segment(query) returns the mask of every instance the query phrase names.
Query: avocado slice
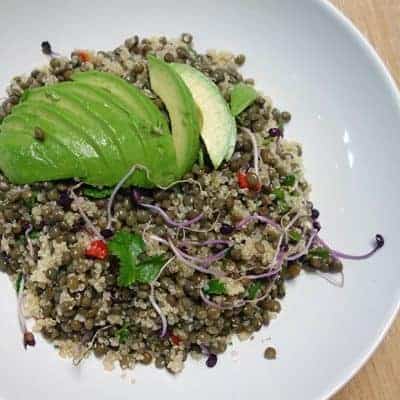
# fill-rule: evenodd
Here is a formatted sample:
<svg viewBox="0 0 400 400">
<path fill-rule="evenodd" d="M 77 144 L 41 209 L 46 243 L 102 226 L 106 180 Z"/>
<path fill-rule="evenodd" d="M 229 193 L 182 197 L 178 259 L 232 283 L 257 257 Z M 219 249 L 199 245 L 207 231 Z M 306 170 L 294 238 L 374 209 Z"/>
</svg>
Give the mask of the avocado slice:
<svg viewBox="0 0 400 400">
<path fill-rule="evenodd" d="M 78 176 L 82 173 L 72 157 L 70 152 L 50 135 L 42 142 L 34 138 L 34 130 L 27 126 L 24 118 L 17 116 L 10 115 L 4 119 L 0 133 L 0 168 L 9 179 L 16 184 L 30 183 L 41 181 L 60 179 L 65 179 Z"/>
<path fill-rule="evenodd" d="M 3 129 L 8 132 L 15 132 L 16 135 L 28 133 L 32 136 L 36 128 L 40 128 L 45 134 L 45 139 L 42 144 L 46 149 L 48 154 L 57 153 L 60 157 L 62 154 L 62 161 L 67 161 L 68 170 L 71 171 L 73 177 L 84 178 L 87 176 L 87 169 L 80 157 L 82 150 L 91 158 L 97 158 L 97 153 L 84 142 L 78 140 L 74 135 L 74 130 L 68 129 L 64 129 L 62 119 L 55 115 L 53 110 L 46 109 L 46 105 L 37 106 L 33 104 L 28 107 L 24 104 L 20 103 L 18 113 L 12 115 L 7 119 L 3 125 Z"/>
<path fill-rule="evenodd" d="M 191 66 L 184 64 L 170 64 L 174 70 L 178 73 L 188 87 L 201 113 L 202 121 L 201 135 L 213 165 L 216 169 L 220 166 L 224 159 L 230 159 L 233 153 L 236 142 L 237 129 L 235 120 L 230 111 L 229 107 L 217 86 L 208 78 L 203 74 Z"/>
<path fill-rule="evenodd" d="M 56 112 L 62 115 L 72 129 L 79 133 L 83 141 L 90 144 L 95 150 L 97 154 L 97 158 L 90 158 L 81 153 L 88 167 L 87 183 L 107 185 L 112 185 L 126 170 L 126 165 L 119 165 L 122 163 L 113 163 L 112 160 L 121 159 L 121 154 L 113 138 L 113 132 L 110 127 L 97 117 L 97 115 L 90 107 L 90 105 L 83 101 L 77 96 L 68 92 L 65 88 L 66 83 L 35 89 L 27 92 L 22 104 L 26 103 L 27 106 L 38 101 L 44 102 Z"/>
<path fill-rule="evenodd" d="M 97 118 L 109 126 L 114 132 L 114 138 L 119 141 L 118 146 L 120 150 L 122 160 L 126 167 L 121 177 L 135 164 L 147 166 L 151 166 L 150 181 L 145 171 L 138 169 L 130 178 L 128 183 L 144 187 L 151 187 L 155 184 L 162 185 L 171 182 L 175 177 L 176 162 L 172 138 L 167 126 L 167 131 L 163 133 L 159 130 L 153 130 L 154 126 L 147 121 L 142 120 L 121 101 L 100 88 L 80 82 L 68 85 L 65 90 L 69 93 L 76 96 L 86 104 L 90 104 L 91 108 L 96 114 Z M 60 89 L 61 85 L 57 85 L 57 91 L 61 94 L 64 89 Z M 161 112 L 154 106 L 156 112 L 162 116 Z"/>
<path fill-rule="evenodd" d="M 85 182 L 93 185 L 110 186 L 117 184 L 133 165 L 143 166 L 147 170 L 139 169 L 131 176 L 126 185 L 132 184 L 144 187 L 166 186 L 181 176 L 176 160 L 176 148 L 166 119 L 158 108 L 143 94 L 144 106 L 131 107 L 128 103 L 136 99 L 136 94 L 130 95 L 131 85 L 116 83 L 117 90 L 110 90 L 96 84 L 86 83 L 82 80 L 62 83 L 26 91 L 21 101 L 3 121 L 0 126 L 0 167 L 11 181 L 20 184 L 38 181 L 78 177 Z M 44 140 L 34 137 L 35 128 L 41 128 L 45 133 Z M 116 77 L 112 78 L 106 77 L 105 81 L 118 82 L 123 79 Z M 190 112 L 188 118 L 182 118 L 185 122 L 190 121 Z"/>
<path fill-rule="evenodd" d="M 150 80 L 152 88 L 165 104 L 167 108 L 171 122 L 173 140 L 176 154 L 177 170 L 178 175 L 182 176 L 191 169 L 198 156 L 200 142 L 199 138 L 201 125 L 196 105 L 188 88 L 182 79 L 170 65 L 153 56 L 148 57 Z"/>
<path fill-rule="evenodd" d="M 76 81 L 72 90 L 79 90 L 85 98 L 90 94 L 89 101 L 101 101 L 107 104 L 107 120 L 111 122 L 113 126 L 133 133 L 133 138 L 137 143 L 127 143 L 122 146 L 123 151 L 127 152 L 126 157 L 129 161 L 128 170 L 135 163 L 143 165 L 152 165 L 152 171 L 150 175 L 151 181 L 159 185 L 164 186 L 176 179 L 176 158 L 171 134 L 165 117 L 149 98 L 143 94 L 134 86 L 111 74 L 94 71 L 89 71 L 87 78 L 85 73 L 75 73 Z M 132 184 L 143 186 L 153 186 L 143 171 L 138 170 L 128 182 Z M 111 112 L 118 114 L 112 119 Z M 134 179 L 140 175 L 143 179 Z M 128 121 L 132 126 L 127 126 Z M 134 154 L 136 159 L 131 159 Z"/>
<path fill-rule="evenodd" d="M 168 121 L 153 102 L 135 86 L 120 78 L 114 74 L 96 71 L 90 71 L 86 72 L 75 72 L 72 76 L 72 80 L 78 82 L 93 86 L 101 89 L 113 97 L 113 101 L 126 108 L 126 111 L 140 119 L 152 129 L 160 134 L 165 134 L 169 133 Z"/>
</svg>

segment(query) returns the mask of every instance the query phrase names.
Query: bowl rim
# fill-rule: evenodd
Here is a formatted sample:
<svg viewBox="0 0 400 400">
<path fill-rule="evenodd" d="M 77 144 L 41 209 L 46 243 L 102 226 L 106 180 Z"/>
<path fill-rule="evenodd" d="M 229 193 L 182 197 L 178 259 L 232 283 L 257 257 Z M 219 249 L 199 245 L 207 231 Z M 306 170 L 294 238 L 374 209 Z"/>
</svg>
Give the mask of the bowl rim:
<svg viewBox="0 0 400 400">
<path fill-rule="evenodd" d="M 379 70 L 382 76 L 385 80 L 385 84 L 393 96 L 397 104 L 400 113 L 400 90 L 390 72 L 372 44 L 368 40 L 347 16 L 340 10 L 329 0 L 316 0 L 315 3 L 318 6 L 342 26 L 343 30 L 347 31 L 352 37 L 356 38 L 358 43 L 365 52 L 372 56 L 371 60 Z M 397 300 L 389 312 L 389 316 L 380 328 L 380 332 L 372 341 L 372 343 L 368 350 L 360 354 L 354 365 L 349 373 L 337 378 L 337 382 L 322 395 L 322 399 L 327 400 L 339 392 L 366 364 L 381 344 L 386 335 L 393 324 L 397 316 L 400 315 L 400 290 Z"/>
</svg>

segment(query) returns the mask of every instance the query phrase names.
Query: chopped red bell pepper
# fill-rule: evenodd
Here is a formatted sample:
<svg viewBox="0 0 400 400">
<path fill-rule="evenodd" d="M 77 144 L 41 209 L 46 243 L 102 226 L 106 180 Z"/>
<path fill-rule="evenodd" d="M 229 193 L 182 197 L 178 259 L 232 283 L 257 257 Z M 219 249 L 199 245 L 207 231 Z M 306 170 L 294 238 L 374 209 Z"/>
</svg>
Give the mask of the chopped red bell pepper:
<svg viewBox="0 0 400 400">
<path fill-rule="evenodd" d="M 85 50 L 82 50 L 78 51 L 78 56 L 81 62 L 86 62 L 90 61 L 90 57 L 91 59 L 89 52 Z"/>
<path fill-rule="evenodd" d="M 261 188 L 262 187 L 261 182 L 258 182 L 256 186 L 253 188 L 251 189 L 256 192 L 260 192 Z"/>
<path fill-rule="evenodd" d="M 179 336 L 172 334 L 170 336 L 171 341 L 174 345 L 179 346 L 179 345 L 181 342 L 181 338 Z"/>
<path fill-rule="evenodd" d="M 90 244 L 85 253 L 87 255 L 86 256 L 94 258 L 103 260 L 104 259 L 108 256 L 108 251 L 107 244 L 102 240 L 95 240 L 90 243 Z"/>
<path fill-rule="evenodd" d="M 247 179 L 247 174 L 243 172 L 238 172 L 237 175 L 238 183 L 240 188 L 244 189 L 248 189 L 249 187 Z"/>
</svg>

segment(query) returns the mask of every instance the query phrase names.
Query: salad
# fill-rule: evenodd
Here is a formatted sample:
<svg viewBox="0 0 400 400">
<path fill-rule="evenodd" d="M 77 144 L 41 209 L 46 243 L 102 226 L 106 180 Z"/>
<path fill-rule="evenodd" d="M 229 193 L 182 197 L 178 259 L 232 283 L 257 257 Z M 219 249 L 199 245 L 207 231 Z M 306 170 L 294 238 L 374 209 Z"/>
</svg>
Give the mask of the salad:
<svg viewBox="0 0 400 400">
<path fill-rule="evenodd" d="M 184 32 L 178 40 L 161 37 L 142 38 L 134 36 L 112 51 L 74 50 L 69 57 L 54 52 L 49 42 L 42 42 L 42 51 L 49 60 L 48 64 L 12 81 L 0 109 L 0 269 L 8 274 L 16 289 L 17 309 L 24 347 L 35 347 L 38 333 L 77 365 L 93 353 L 110 370 L 118 362 L 122 368 L 133 368 L 135 364 L 151 364 L 175 374 L 181 372 L 188 356 L 204 358 L 208 367 L 213 367 L 236 335 L 245 340 L 270 323 L 281 310 L 281 300 L 285 295 L 285 281 L 294 279 L 303 271 L 316 274 L 339 286 L 343 285 L 343 259 L 367 259 L 385 244 L 383 237 L 377 233 L 372 249 L 361 255 L 352 255 L 335 250 L 322 239 L 319 212 L 310 200 L 310 186 L 304 176 L 301 145 L 285 138 L 285 130 L 292 114 L 274 107 L 271 100 L 256 88 L 254 80 L 242 76 L 240 69 L 246 57 L 223 51 L 209 51 L 202 55 L 194 49 L 192 35 Z M 264 352 L 265 359 L 274 359 L 278 352 L 270 345 Z"/>
</svg>

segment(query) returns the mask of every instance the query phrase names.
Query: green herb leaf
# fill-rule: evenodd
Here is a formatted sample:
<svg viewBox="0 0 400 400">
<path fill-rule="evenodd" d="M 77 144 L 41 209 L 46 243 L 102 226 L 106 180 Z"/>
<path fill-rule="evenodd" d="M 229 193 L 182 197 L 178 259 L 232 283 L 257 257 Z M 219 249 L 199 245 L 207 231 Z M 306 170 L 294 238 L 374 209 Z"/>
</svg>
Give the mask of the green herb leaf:
<svg viewBox="0 0 400 400">
<path fill-rule="evenodd" d="M 213 279 L 209 280 L 205 287 L 203 289 L 204 293 L 208 294 L 217 295 L 221 295 L 226 294 L 227 291 L 224 283 L 217 279 Z"/>
<path fill-rule="evenodd" d="M 287 175 L 284 179 L 282 183 L 285 186 L 294 186 L 294 185 L 296 181 L 296 177 L 293 175 Z"/>
<path fill-rule="evenodd" d="M 21 287 L 21 286 L 23 275 L 22 273 L 19 273 L 17 277 L 15 285 L 17 294 L 19 294 Z"/>
<path fill-rule="evenodd" d="M 277 201 L 285 201 L 285 191 L 283 189 L 279 188 L 275 188 L 272 192 L 272 193 Z"/>
<path fill-rule="evenodd" d="M 83 194 L 87 197 L 97 199 L 103 199 L 111 196 L 112 192 L 113 192 L 113 188 L 100 188 L 92 186 L 86 186 L 83 190 Z"/>
<path fill-rule="evenodd" d="M 33 230 L 29 233 L 29 237 L 32 239 L 36 239 L 39 238 L 40 234 L 40 231 Z"/>
<path fill-rule="evenodd" d="M 247 290 L 247 298 L 251 300 L 254 300 L 257 296 L 262 287 L 264 286 L 262 282 L 258 281 L 256 281 L 251 283 Z"/>
<path fill-rule="evenodd" d="M 232 91 L 230 96 L 230 100 L 231 112 L 233 116 L 237 116 L 254 102 L 258 96 L 257 92 L 252 86 L 242 83 L 238 83 L 240 84 L 235 85 Z"/>
<path fill-rule="evenodd" d="M 142 238 L 139 234 L 122 231 L 116 233 L 108 243 L 108 248 L 111 254 L 115 256 L 119 259 L 120 265 L 118 280 L 118 285 L 120 286 L 127 287 L 134 283 L 137 279 L 137 258 L 145 249 L 145 244 Z"/>
<path fill-rule="evenodd" d="M 295 230 L 290 230 L 288 234 L 290 240 L 291 240 L 296 243 L 297 243 L 301 240 L 302 236 L 299 232 Z"/>
<path fill-rule="evenodd" d="M 130 335 L 130 332 L 128 327 L 127 326 L 123 326 L 118 330 L 116 331 L 116 335 L 120 344 L 125 344 L 128 339 Z"/>
<path fill-rule="evenodd" d="M 136 266 L 136 280 L 141 283 L 150 283 L 155 279 L 163 265 L 165 264 L 164 258 L 160 255 L 149 257 Z"/>
<path fill-rule="evenodd" d="M 290 208 L 288 204 L 284 201 L 278 201 L 278 209 L 281 214 L 284 214 L 288 212 Z"/>
<path fill-rule="evenodd" d="M 328 259 L 330 254 L 329 250 L 326 248 L 321 247 L 317 247 L 309 251 L 308 255 L 314 257 L 319 257 L 323 259 Z"/>
</svg>

